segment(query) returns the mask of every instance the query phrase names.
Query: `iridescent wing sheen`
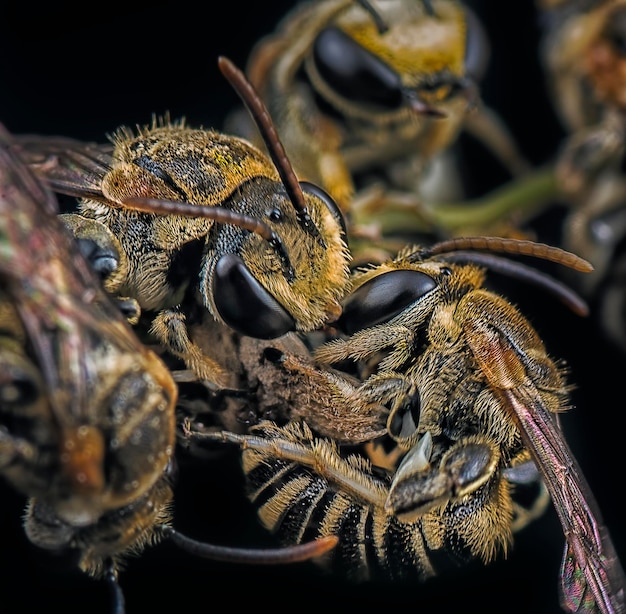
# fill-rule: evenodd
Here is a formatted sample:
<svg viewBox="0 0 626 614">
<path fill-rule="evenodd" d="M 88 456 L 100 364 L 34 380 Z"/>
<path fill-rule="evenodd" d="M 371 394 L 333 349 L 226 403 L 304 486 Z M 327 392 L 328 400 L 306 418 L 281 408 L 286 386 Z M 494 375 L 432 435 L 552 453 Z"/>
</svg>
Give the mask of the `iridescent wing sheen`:
<svg viewBox="0 0 626 614">
<path fill-rule="evenodd" d="M 488 322 L 476 319 L 467 323 L 468 343 L 491 387 L 500 397 L 519 427 L 522 437 L 543 477 L 563 529 L 566 541 L 564 558 L 561 570 L 561 604 L 564 610 L 571 612 L 597 611 L 605 614 L 626 612 L 626 578 L 595 497 L 552 414 L 548 410 L 533 382 L 526 374 L 516 349 L 504 333 Z"/>
</svg>

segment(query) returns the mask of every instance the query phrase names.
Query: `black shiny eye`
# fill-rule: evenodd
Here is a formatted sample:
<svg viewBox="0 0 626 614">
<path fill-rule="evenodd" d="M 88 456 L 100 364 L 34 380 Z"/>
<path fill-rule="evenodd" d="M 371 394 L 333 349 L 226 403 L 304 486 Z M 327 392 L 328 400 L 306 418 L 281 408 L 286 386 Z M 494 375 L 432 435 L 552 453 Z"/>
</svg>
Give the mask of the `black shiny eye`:
<svg viewBox="0 0 626 614">
<path fill-rule="evenodd" d="M 379 58 L 365 49 L 340 29 L 336 27 L 328 27 L 319 34 L 313 48 L 313 58 L 319 74 L 334 91 L 347 100 L 357 103 L 362 103 L 386 110 L 394 110 L 400 108 L 403 103 L 400 79 L 396 72 Z"/>
<path fill-rule="evenodd" d="M 296 326 L 294 319 L 258 281 L 249 271 L 240 257 L 233 254 L 227 254 L 219 259 L 215 267 L 214 298 L 217 311 L 227 325 L 244 335 L 262 339 L 271 339 L 295 330 Z"/>
<path fill-rule="evenodd" d="M 354 291 L 348 298 L 343 308 L 342 314 L 336 323 L 338 328 L 347 334 L 352 334 L 364 328 L 385 322 L 391 319 L 402 311 L 409 305 L 415 302 L 434 289 L 437 285 L 434 279 L 420 271 L 398 270 L 382 274 L 366 282 Z"/>
<path fill-rule="evenodd" d="M 343 232 L 344 238 L 347 243 L 347 228 L 345 219 L 343 214 L 334 200 L 327 192 L 315 184 L 305 181 L 300 182 L 303 192 L 315 195 L 323 202 L 339 223 Z"/>
</svg>

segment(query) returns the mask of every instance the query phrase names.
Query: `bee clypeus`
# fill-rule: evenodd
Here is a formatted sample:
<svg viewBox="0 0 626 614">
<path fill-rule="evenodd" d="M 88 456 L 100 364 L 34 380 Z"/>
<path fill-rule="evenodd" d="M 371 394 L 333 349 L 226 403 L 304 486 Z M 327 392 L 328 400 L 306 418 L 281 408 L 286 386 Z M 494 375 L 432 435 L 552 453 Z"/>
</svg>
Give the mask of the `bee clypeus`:
<svg viewBox="0 0 626 614">
<path fill-rule="evenodd" d="M 250 54 L 247 73 L 263 97 L 282 134 L 285 147 L 298 175 L 325 188 L 352 220 L 357 201 L 369 202 L 365 188 L 373 186 L 377 211 L 384 211 L 384 202 L 421 203 L 426 170 L 439 155 L 450 148 L 464 129 L 473 133 L 516 174 L 528 169 L 505 126 L 495 113 L 481 103 L 477 85 L 485 69 L 489 49 L 485 33 L 476 15 L 460 2 L 447 0 L 327 0 L 298 3 L 270 34 L 259 41 Z M 227 128 L 245 135 L 255 135 L 244 114 L 235 112 L 225 120 Z M 449 173 L 445 180 L 447 188 L 455 182 Z"/>
<path fill-rule="evenodd" d="M 248 436 L 233 433 L 201 434 L 197 437 L 234 442 L 243 448 L 243 466 L 262 524 L 291 544 L 320 535 L 337 535 L 341 542 L 322 562 L 359 580 L 373 577 L 427 579 L 460 562 L 479 560 L 487 563 L 508 550 L 519 513 L 515 492 L 525 481 L 529 468 L 550 494 L 567 539 L 561 574 L 561 603 L 568 612 L 591 606 L 603 612 L 624 611 L 624 574 L 593 495 L 555 419 L 570 406 L 564 363 L 553 361 L 534 327 L 511 302 L 484 287 L 487 268 L 530 281 L 557 294 L 577 312 L 585 315 L 587 306 L 563 284 L 528 266 L 479 250 L 499 250 L 554 260 L 582 272 L 591 270 L 589 263 L 564 250 L 533 242 L 481 237 L 445 241 L 427 248 L 407 249 L 388 262 L 356 273 L 337 326 L 345 335 L 322 345 L 315 352 L 316 359 L 327 364 L 374 360 L 373 372 L 355 388 L 346 384 L 343 394 L 356 405 L 376 403 L 387 407 L 386 428 L 400 455 L 390 471 L 316 433 L 305 423 L 295 421 L 282 425 L 266 421 L 253 428 Z"/>
<path fill-rule="evenodd" d="M 245 140 L 211 130 L 192 129 L 181 123 L 156 122 L 134 135 L 123 127 L 114 135 L 114 148 L 47 137 L 22 137 L 18 147 L 31 165 L 58 192 L 81 197 L 78 214 L 68 214 L 64 219 L 78 237 L 95 247 L 91 260 L 104 277 L 105 288 L 115 295 L 135 299 L 141 311 L 153 314 L 151 331 L 167 350 L 184 361 L 199 379 L 224 386 L 229 376 L 217 360 L 207 355 L 190 339 L 187 326 L 199 304 L 217 320 L 243 334 L 261 338 L 275 338 L 289 331 L 309 331 L 340 315 L 339 301 L 347 288 L 349 255 L 342 215 L 333 200 L 315 185 L 297 182 L 267 112 L 242 73 L 227 58 L 220 58 L 219 67 L 249 107 L 265 137 L 273 161 Z"/>
<path fill-rule="evenodd" d="M 114 590 L 115 612 L 123 612 L 124 599 L 116 579 L 124 560 L 165 538 L 193 554 L 218 560 L 259 563 L 290 563 L 319 555 L 335 544 L 335 538 L 315 542 L 296 549 L 247 550 L 206 544 L 187 538 L 171 527 L 175 460 L 177 387 L 169 370 L 158 356 L 139 341 L 119 307 L 104 290 L 71 234 L 59 219 L 57 203 L 16 154 L 4 129 L 0 133 L 0 396 L 0 476 L 28 500 L 23 522 L 28 539 L 39 548 L 77 552 L 78 567 L 90 576 L 107 578 Z"/>
</svg>

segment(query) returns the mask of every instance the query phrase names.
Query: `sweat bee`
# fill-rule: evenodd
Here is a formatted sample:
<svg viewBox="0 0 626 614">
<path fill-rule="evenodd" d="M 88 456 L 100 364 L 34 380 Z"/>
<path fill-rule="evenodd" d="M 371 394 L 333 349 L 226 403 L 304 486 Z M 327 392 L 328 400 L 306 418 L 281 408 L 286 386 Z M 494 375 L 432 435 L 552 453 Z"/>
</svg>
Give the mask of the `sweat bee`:
<svg viewBox="0 0 626 614">
<path fill-rule="evenodd" d="M 357 272 L 337 326 L 345 335 L 322 345 L 315 352 L 316 359 L 327 364 L 374 360 L 373 371 L 356 390 L 346 390 L 347 395 L 386 406 L 387 433 L 400 453 L 392 471 L 377 467 L 358 454 L 347 455 L 333 440 L 319 437 L 305 424 L 293 422 L 284 426 L 264 421 L 247 436 L 226 432 L 199 437 L 236 443 L 243 448 L 243 466 L 249 482 L 249 497 L 257 504 L 262 524 L 291 544 L 318 535 L 336 534 L 341 542 L 322 562 L 359 580 L 374 577 L 427 579 L 466 560 L 492 561 L 510 548 L 517 513 L 516 494 L 527 468 L 534 468 L 552 499 L 566 539 L 560 582 L 562 608 L 574 612 L 592 608 L 604 612 L 624 612 L 624 573 L 594 497 L 556 421 L 570 406 L 565 364 L 552 359 L 536 330 L 513 304 L 485 287 L 486 269 L 508 273 L 553 291 L 581 315 L 586 313 L 585 303 L 563 286 L 530 267 L 479 250 L 512 252 L 552 260 L 579 271 L 591 271 L 589 263 L 569 252 L 532 242 L 483 237 L 448 240 L 426 248 L 408 248 L 388 263 Z"/>
<path fill-rule="evenodd" d="M 221 71 L 246 103 L 266 140 L 271 159 L 244 139 L 205 129 L 192 129 L 181 123 L 156 122 L 134 134 L 122 127 L 113 137 L 114 148 L 45 137 L 22 137 L 18 149 L 36 171 L 58 192 L 82 198 L 77 214 L 67 214 L 64 219 L 77 236 L 98 245 L 93 261 L 110 293 L 136 300 L 141 311 L 151 315 L 151 333 L 203 381 L 226 386 L 229 375 L 216 359 L 203 353 L 189 336 L 188 325 L 200 307 L 210 313 L 214 320 L 245 335 L 270 339 L 292 331 L 309 331 L 338 316 L 348 280 L 349 255 L 343 216 L 332 199 L 319 187 L 296 179 L 266 109 L 244 76 L 228 59 L 221 57 L 218 62 Z"/>
<path fill-rule="evenodd" d="M 529 170 L 504 123 L 480 101 L 478 84 L 485 70 L 489 49 L 486 34 L 476 15 L 462 3 L 448 0 L 326 0 L 301 2 L 285 16 L 272 33 L 261 39 L 251 51 L 246 73 L 261 94 L 277 123 L 287 152 L 298 175 L 325 188 L 356 226 L 361 208 L 383 212 L 387 203 L 418 206 L 423 201 L 427 171 L 465 130 L 489 147 L 514 175 Z M 226 121 L 227 128 L 259 141 L 244 114 L 234 112 Z M 445 188 L 454 183 L 452 166 L 444 175 Z M 447 229 L 429 228 L 427 220 L 421 226 L 428 232 Z"/>
<path fill-rule="evenodd" d="M 116 578 L 126 559 L 165 538 L 191 554 L 222 561 L 281 564 L 310 559 L 335 546 L 336 539 L 318 541 L 296 549 L 238 549 L 202 543 L 188 538 L 171 527 L 174 487 L 177 387 L 171 374 L 159 357 L 139 341 L 115 302 L 103 290 L 89 263 L 81 255 L 76 241 L 59 220 L 56 200 L 16 154 L 9 136 L 3 129 L 0 135 L 0 385 L 0 476 L 28 500 L 23 526 L 30 542 L 43 549 L 77 552 L 77 566 L 89 576 L 105 578 L 112 586 L 115 612 L 123 612 L 124 599 Z"/>
</svg>

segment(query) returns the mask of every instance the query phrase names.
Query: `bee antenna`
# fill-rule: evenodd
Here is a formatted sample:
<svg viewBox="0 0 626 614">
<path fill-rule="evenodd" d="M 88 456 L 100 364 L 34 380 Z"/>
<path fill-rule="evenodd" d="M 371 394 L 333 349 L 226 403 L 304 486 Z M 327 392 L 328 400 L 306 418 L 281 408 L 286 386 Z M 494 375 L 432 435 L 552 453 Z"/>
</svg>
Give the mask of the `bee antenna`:
<svg viewBox="0 0 626 614">
<path fill-rule="evenodd" d="M 593 272 L 593 265 L 586 260 L 570 252 L 557 247 L 534 241 L 510 238 L 477 236 L 479 237 L 461 237 L 444 240 L 417 252 L 409 259 L 414 260 L 421 260 L 436 255 L 449 253 L 461 250 L 482 250 L 529 256 L 557 263 L 581 272 Z"/>
<path fill-rule="evenodd" d="M 293 546 L 274 548 L 251 549 L 222 546 L 198 541 L 184 535 L 167 525 L 159 527 L 160 533 L 181 549 L 193 555 L 214 560 L 231 563 L 239 563 L 259 565 L 286 564 L 306 561 L 326 553 L 337 545 L 339 539 L 335 536 L 328 536 L 319 538 L 309 542 Z"/>
<path fill-rule="evenodd" d="M 431 16 L 435 16 L 435 12 L 432 4 L 432 0 L 422 0 L 422 3 L 425 9 L 426 13 L 430 15 Z"/>
<path fill-rule="evenodd" d="M 219 223 L 230 224 L 244 229 L 259 235 L 270 244 L 277 254 L 282 264 L 283 273 L 288 282 L 294 281 L 295 273 L 287 251 L 279 235 L 267 224 L 257 218 L 233 211 L 225 207 L 213 206 L 201 206 L 193 204 L 159 199 L 139 197 L 131 197 L 123 200 L 122 205 L 126 208 L 147 213 L 167 215 L 178 215 L 196 218 L 202 217 L 214 220 Z"/>
<path fill-rule="evenodd" d="M 381 35 L 388 31 L 389 27 L 383 19 L 380 14 L 373 6 L 368 0 L 356 0 L 359 5 L 367 12 L 370 14 L 374 21 L 379 33 Z M 429 2 L 424 2 L 425 5 L 429 4 Z"/>
<path fill-rule="evenodd" d="M 570 287 L 549 275 L 527 265 L 491 254 L 459 250 L 443 256 L 443 260 L 457 262 L 468 262 L 486 267 L 492 271 L 535 285 L 547 291 L 557 297 L 579 316 L 589 316 L 589 308 L 586 302 L 574 291 Z"/>
<path fill-rule="evenodd" d="M 297 212 L 298 221 L 301 227 L 312 236 L 322 240 L 318 229 L 310 216 L 301 186 L 294 171 L 267 109 L 262 101 L 260 96 L 241 70 L 236 67 L 227 57 L 219 56 L 218 61 L 219 69 L 235 90 L 242 100 L 253 118 L 262 136 L 272 160 L 280 176 L 288 196 Z"/>
</svg>

